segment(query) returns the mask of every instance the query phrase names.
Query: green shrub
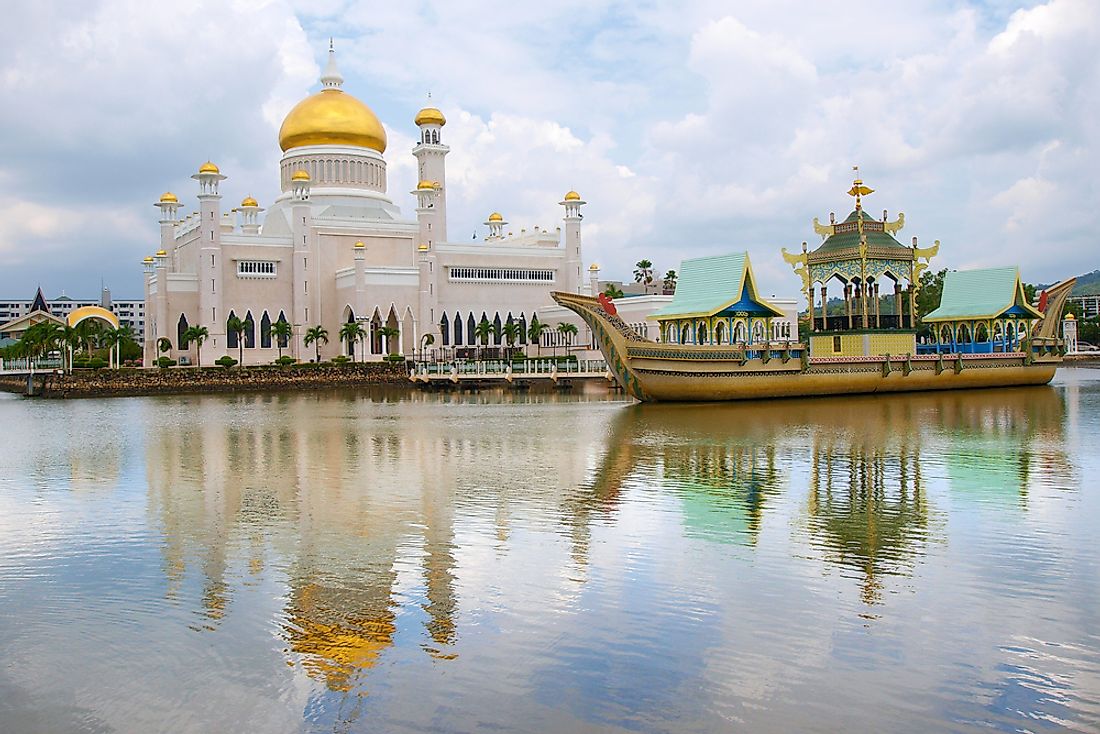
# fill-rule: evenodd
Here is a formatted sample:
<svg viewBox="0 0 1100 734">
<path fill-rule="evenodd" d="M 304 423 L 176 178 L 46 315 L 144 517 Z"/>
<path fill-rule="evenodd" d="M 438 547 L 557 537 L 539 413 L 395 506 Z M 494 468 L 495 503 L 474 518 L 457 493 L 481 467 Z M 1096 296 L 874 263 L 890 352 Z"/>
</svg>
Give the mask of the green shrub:
<svg viewBox="0 0 1100 734">
<path fill-rule="evenodd" d="M 337 366 L 344 366 L 350 361 L 348 357 L 343 355 L 339 355 L 332 358 L 332 363 Z"/>
<path fill-rule="evenodd" d="M 166 368 L 176 366 L 177 361 L 165 356 L 162 356 L 157 359 L 156 363 L 158 367 L 162 368 Z"/>
<path fill-rule="evenodd" d="M 107 361 L 99 357 L 95 357 L 88 361 L 86 366 L 91 369 L 96 370 L 103 368 L 107 366 Z"/>
<path fill-rule="evenodd" d="M 399 354 L 394 353 L 394 354 L 385 355 L 384 360 L 393 363 L 405 362 L 405 357 Z"/>
<path fill-rule="evenodd" d="M 295 364 L 297 361 L 295 358 L 289 355 L 284 355 L 274 360 L 274 364 L 281 366 L 287 366 Z"/>
<path fill-rule="evenodd" d="M 216 364 L 227 369 L 234 366 L 239 362 L 237 360 L 227 355 L 225 355 L 214 361 Z"/>
</svg>

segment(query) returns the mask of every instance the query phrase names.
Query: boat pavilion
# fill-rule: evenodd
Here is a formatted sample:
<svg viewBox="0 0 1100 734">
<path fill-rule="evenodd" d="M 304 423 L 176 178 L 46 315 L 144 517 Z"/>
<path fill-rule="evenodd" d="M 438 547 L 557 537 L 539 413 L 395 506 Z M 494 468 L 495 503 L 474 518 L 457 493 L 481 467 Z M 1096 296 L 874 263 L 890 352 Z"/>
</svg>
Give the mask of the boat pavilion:
<svg viewBox="0 0 1100 734">
<path fill-rule="evenodd" d="M 784 317 L 784 312 L 758 296 L 754 274 L 746 251 L 724 255 L 689 259 L 682 262 L 673 301 L 648 317 L 659 322 L 661 340 L 667 343 L 706 345 L 765 344 L 774 339 L 790 339 L 792 334 L 773 334 L 772 319 Z"/>
<path fill-rule="evenodd" d="M 1013 267 L 948 272 L 945 276 L 940 306 L 922 319 L 932 331 L 931 343 L 917 346 L 920 353 L 988 353 L 1020 351 L 1035 322 L 1042 318 L 1042 314 L 1028 303 L 1018 269 Z"/>
</svg>

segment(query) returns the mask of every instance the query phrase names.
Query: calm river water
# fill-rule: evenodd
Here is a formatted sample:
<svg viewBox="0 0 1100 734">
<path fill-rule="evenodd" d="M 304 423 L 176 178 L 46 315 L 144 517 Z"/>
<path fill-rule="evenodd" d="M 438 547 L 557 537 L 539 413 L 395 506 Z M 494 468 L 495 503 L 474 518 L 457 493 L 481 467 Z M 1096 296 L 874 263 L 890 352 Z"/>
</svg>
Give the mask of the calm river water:
<svg viewBox="0 0 1100 734">
<path fill-rule="evenodd" d="M 4 732 L 351 732 L 1100 731 L 1100 371 L 1066 369 L 1049 388 L 699 406 L 634 405 L 608 395 L 436 395 L 378 391 L 47 402 L 0 395 L 0 729 Z"/>
</svg>

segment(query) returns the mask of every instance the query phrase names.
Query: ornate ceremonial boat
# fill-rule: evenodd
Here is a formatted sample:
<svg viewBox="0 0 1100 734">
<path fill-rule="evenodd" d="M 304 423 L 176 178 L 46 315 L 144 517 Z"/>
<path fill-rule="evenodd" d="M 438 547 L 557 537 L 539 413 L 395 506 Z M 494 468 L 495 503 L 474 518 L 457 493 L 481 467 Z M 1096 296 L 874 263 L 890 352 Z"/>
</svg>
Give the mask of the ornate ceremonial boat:
<svg viewBox="0 0 1100 734">
<path fill-rule="evenodd" d="M 802 278 L 811 329 L 807 343 L 777 338 L 772 322 L 783 313 L 758 295 L 747 253 L 684 261 L 673 302 L 651 317 L 660 323 L 661 342 L 640 336 L 620 318 L 609 298 L 554 291 L 553 300 L 577 313 L 587 324 L 617 381 L 627 393 L 642 401 L 712 401 L 1034 385 L 1049 383 L 1066 350 L 1060 336 L 1061 316 L 1075 280 L 1065 281 L 1044 291 L 1037 309 L 1028 302 L 1016 268 L 951 272 L 945 276 L 940 306 L 918 321 L 916 303 L 921 273 L 938 250 L 939 242 L 926 249 L 904 246 L 892 237 L 904 224 L 904 214 L 894 222 L 874 219 L 862 211 L 861 198 L 872 192 L 858 178 L 849 193 L 856 198 L 856 210 L 843 222 L 813 223 L 824 242 L 811 253 L 803 242 L 802 255 L 783 254 Z M 843 284 L 842 314 L 830 314 L 826 283 L 835 279 Z M 880 283 L 888 279 L 894 282 L 894 296 L 880 295 Z M 922 323 L 931 336 L 918 346 L 916 335 Z M 814 300 L 814 284 L 820 284 L 820 316 Z"/>
</svg>

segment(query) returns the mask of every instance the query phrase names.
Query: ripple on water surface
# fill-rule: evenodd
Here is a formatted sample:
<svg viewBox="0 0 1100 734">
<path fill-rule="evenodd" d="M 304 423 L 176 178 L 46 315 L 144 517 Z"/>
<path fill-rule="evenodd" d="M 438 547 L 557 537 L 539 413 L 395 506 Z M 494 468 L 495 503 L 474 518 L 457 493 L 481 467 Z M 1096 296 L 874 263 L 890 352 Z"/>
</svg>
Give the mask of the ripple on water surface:
<svg viewBox="0 0 1100 734">
<path fill-rule="evenodd" d="M 330 731 L 836 731 L 1100 730 L 1100 539 L 1100 496 L 1086 479 L 1100 468 L 1091 438 L 1100 426 L 1100 374 L 1066 370 L 1051 388 L 725 405 L 634 405 L 600 395 L 413 394 L 387 391 L 64 402 L 0 401 L 0 658 L 0 718 L 11 731 Z"/>
</svg>

